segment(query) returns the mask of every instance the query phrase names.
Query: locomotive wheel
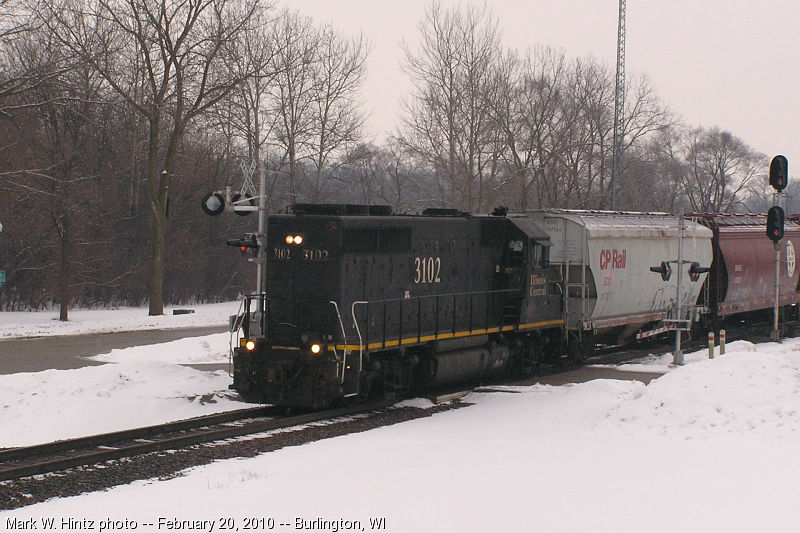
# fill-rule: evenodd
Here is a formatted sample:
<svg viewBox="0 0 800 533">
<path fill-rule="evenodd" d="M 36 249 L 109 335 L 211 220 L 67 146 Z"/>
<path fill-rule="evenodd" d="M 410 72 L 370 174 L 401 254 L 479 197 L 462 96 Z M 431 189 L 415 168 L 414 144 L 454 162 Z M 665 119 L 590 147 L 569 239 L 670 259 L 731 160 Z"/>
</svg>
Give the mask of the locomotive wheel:
<svg viewBox="0 0 800 533">
<path fill-rule="evenodd" d="M 392 401 L 397 400 L 398 396 L 397 390 L 395 389 L 388 388 L 384 388 L 384 393 L 383 395 L 385 400 Z"/>
<path fill-rule="evenodd" d="M 523 344 L 515 363 L 514 367 L 514 372 L 521 375 L 529 375 L 535 373 L 539 367 L 543 358 L 544 349 L 541 344 L 531 342 Z"/>
</svg>

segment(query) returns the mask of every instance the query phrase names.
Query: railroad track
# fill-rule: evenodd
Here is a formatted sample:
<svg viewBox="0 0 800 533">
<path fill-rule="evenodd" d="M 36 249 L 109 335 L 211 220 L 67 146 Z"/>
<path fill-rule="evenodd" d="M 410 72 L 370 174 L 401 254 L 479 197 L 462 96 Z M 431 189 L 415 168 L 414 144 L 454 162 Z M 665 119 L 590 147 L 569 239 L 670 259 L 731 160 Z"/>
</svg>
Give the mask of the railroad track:
<svg viewBox="0 0 800 533">
<path fill-rule="evenodd" d="M 106 461 L 126 458 L 153 452 L 176 449 L 326 420 L 386 408 L 395 402 L 383 400 L 295 416 L 278 416 L 278 410 L 270 405 L 216 414 L 163 424 L 24 447 L 12 448 L 0 450 L 0 481 L 14 480 L 34 475 L 51 473 L 82 466 L 95 465 Z"/>
<path fill-rule="evenodd" d="M 395 401 L 379 400 L 371 402 L 329 410 L 287 417 L 280 415 L 280 410 L 271 406 L 263 406 L 216 414 L 163 424 L 18 448 L 0 449 L 0 481 L 16 480 L 24 477 L 55 472 L 158 451 L 179 449 L 194 445 L 218 441 L 378 410 L 391 406 Z M 652 353 L 672 351 L 671 343 L 654 342 L 638 347 L 613 347 L 593 353 L 586 359 L 586 364 L 617 364 L 642 357 Z M 438 391 L 429 391 L 428 397 L 436 403 L 463 396 L 473 387 L 486 386 L 485 382 L 460 386 L 446 387 Z M 764 329 L 762 324 L 729 330 L 728 342 L 753 335 L 758 328 Z M 574 365 L 541 368 L 534 375 L 546 375 L 572 370 Z M 702 340 L 694 339 L 685 341 L 684 346 L 688 351 L 704 348 Z M 519 380 L 519 376 L 514 376 L 511 381 Z"/>
<path fill-rule="evenodd" d="M 674 332 L 668 332 L 663 338 L 640 344 L 612 346 L 595 350 L 586 359 L 585 364 L 618 364 L 628 362 L 652 354 L 657 354 L 671 353 L 674 349 Z M 771 316 L 768 320 L 752 321 L 748 324 L 728 325 L 726 333 L 728 343 L 740 340 L 748 340 L 752 342 L 769 342 L 772 329 Z M 682 352 L 690 352 L 705 349 L 707 345 L 707 335 L 703 331 L 682 341 Z M 781 338 L 794 336 L 800 329 L 800 321 L 781 320 Z M 715 336 L 715 344 L 719 345 L 719 338 Z"/>
</svg>

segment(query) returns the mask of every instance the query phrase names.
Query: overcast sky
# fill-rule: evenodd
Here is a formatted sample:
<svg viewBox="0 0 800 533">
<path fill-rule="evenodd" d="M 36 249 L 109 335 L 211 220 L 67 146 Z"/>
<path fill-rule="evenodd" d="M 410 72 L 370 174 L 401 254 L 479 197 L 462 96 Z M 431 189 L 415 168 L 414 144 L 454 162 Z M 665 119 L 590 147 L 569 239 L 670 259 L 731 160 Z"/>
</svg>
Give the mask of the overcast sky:
<svg viewBox="0 0 800 533">
<path fill-rule="evenodd" d="M 635 74 L 647 74 L 660 97 L 688 124 L 695 126 L 715 126 L 727 130 L 770 157 L 780 153 L 787 155 L 791 175 L 800 176 L 800 105 L 796 102 L 800 79 L 800 4 L 795 0 L 627 0 L 626 68 L 629 78 Z M 421 0 L 292 0 L 287 4 L 321 23 L 330 22 L 347 36 L 362 32 L 372 44 L 364 95 L 370 129 L 380 137 L 393 127 L 400 115 L 399 101 L 411 88 L 402 70 L 401 41 L 413 44 L 418 40 L 418 24 L 430 2 Z M 490 0 L 486 2 L 499 22 L 505 47 L 524 49 L 539 43 L 563 49 L 569 57 L 592 55 L 613 68 L 616 62 L 618 0 Z M 460 3 L 447 0 L 444 6 Z"/>
</svg>

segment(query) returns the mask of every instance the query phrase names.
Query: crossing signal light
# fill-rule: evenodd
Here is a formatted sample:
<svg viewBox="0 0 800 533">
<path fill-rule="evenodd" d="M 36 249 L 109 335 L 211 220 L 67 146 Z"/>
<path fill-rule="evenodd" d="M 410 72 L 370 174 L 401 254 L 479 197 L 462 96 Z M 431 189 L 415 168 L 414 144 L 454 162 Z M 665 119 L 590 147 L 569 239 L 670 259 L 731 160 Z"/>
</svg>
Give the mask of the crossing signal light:
<svg viewBox="0 0 800 533">
<path fill-rule="evenodd" d="M 253 198 L 249 193 L 245 192 L 237 192 L 232 195 L 231 200 L 234 206 L 234 211 L 237 215 L 242 216 L 246 216 L 252 213 L 253 211 L 236 209 L 237 206 L 243 206 L 247 205 L 251 206 L 255 206 L 255 202 Z"/>
<path fill-rule="evenodd" d="M 690 266 L 689 273 L 689 277 L 692 282 L 696 282 L 699 280 L 701 273 L 706 273 L 710 271 L 710 267 L 700 267 L 700 264 L 697 262 L 692 262 Z"/>
<path fill-rule="evenodd" d="M 777 243 L 784 237 L 784 220 L 785 216 L 782 208 L 778 206 L 774 206 L 769 209 L 767 216 L 767 235 L 773 242 Z"/>
<path fill-rule="evenodd" d="M 772 159 L 769 170 L 769 183 L 777 192 L 781 192 L 787 185 L 788 181 L 788 161 L 786 157 L 782 155 L 778 155 Z"/>
<path fill-rule="evenodd" d="M 212 192 L 203 197 L 201 203 L 201 207 L 204 212 L 205 213 L 210 216 L 216 216 L 222 213 L 225 208 L 225 198 L 218 192 Z"/>
<path fill-rule="evenodd" d="M 660 266 L 654 267 L 650 267 L 650 272 L 660 273 L 663 281 L 667 281 L 671 278 L 672 270 L 670 266 L 666 261 L 662 261 Z"/>
</svg>

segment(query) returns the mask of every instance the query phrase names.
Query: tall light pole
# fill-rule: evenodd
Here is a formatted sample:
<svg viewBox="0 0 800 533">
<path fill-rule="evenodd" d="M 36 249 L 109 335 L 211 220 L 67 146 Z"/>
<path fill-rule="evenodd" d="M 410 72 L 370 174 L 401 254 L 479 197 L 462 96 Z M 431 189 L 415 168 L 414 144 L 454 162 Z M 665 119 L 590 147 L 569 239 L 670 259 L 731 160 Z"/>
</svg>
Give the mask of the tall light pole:
<svg viewBox="0 0 800 533">
<path fill-rule="evenodd" d="M 620 210 L 618 194 L 622 169 L 623 124 L 624 114 L 625 80 L 625 14 L 626 4 L 625 0 L 619 0 L 617 55 L 614 116 L 613 137 L 613 153 L 611 187 L 611 210 Z"/>
</svg>

